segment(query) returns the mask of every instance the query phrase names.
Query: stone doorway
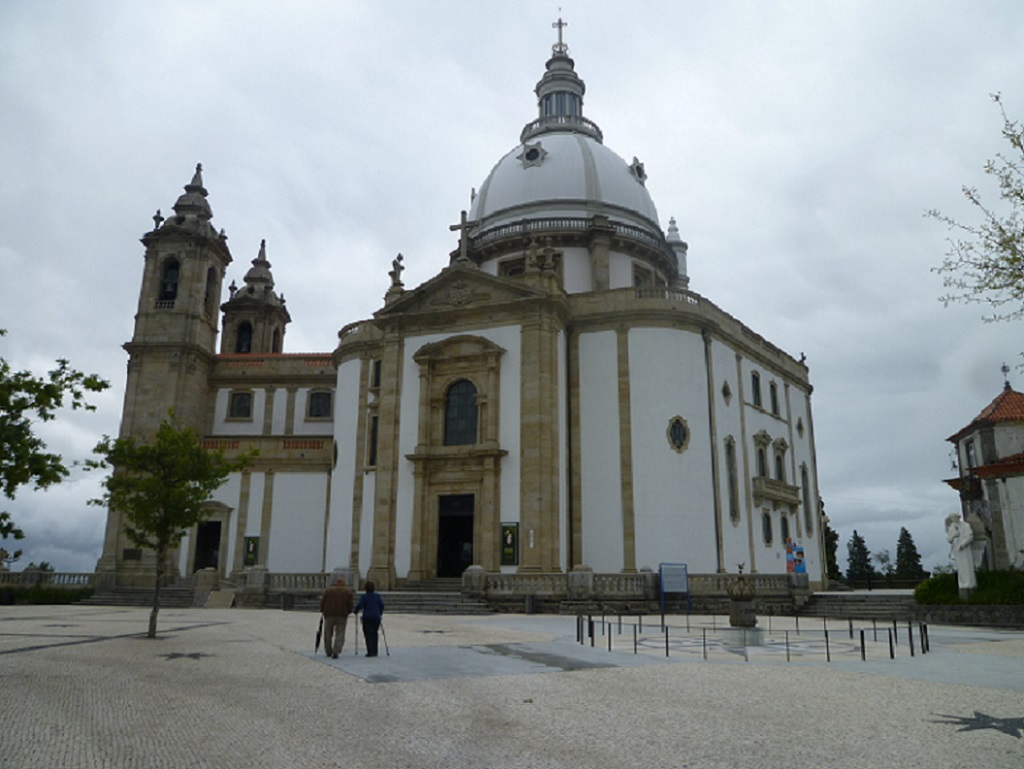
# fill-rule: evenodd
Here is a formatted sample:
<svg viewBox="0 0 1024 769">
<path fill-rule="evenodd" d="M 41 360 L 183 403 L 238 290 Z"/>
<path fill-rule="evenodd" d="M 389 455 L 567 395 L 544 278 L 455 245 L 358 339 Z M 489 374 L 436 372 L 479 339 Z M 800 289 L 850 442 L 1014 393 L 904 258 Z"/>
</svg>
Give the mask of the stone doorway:
<svg viewBox="0 0 1024 769">
<path fill-rule="evenodd" d="M 219 555 L 221 536 L 221 521 L 204 521 L 197 525 L 194 567 L 194 572 L 206 568 L 219 568 Z"/>
<path fill-rule="evenodd" d="M 443 495 L 438 498 L 438 531 L 437 576 L 441 578 L 460 577 L 465 569 L 473 563 L 473 543 L 475 498 L 473 494 L 457 494 L 453 495 Z"/>
</svg>

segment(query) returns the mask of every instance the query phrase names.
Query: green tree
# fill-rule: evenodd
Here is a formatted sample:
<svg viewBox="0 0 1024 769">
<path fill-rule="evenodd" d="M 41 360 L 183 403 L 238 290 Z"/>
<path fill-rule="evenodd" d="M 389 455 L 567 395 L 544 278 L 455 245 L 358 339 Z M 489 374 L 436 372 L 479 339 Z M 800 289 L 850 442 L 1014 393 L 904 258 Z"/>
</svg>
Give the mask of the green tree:
<svg viewBox="0 0 1024 769">
<path fill-rule="evenodd" d="M 848 553 L 848 564 L 846 576 L 849 581 L 866 581 L 876 576 L 875 571 L 871 563 L 871 554 L 863 538 L 854 530 L 852 536 L 847 545 Z"/>
<path fill-rule="evenodd" d="M 897 545 L 896 555 L 895 574 L 899 579 L 914 580 L 923 580 L 927 575 L 921 564 L 921 557 L 910 533 L 905 527 L 901 527 Z"/>
<path fill-rule="evenodd" d="M 955 234 L 949 238 L 950 248 L 941 265 L 933 270 L 942 276 L 948 293 L 941 298 L 943 302 L 985 303 L 993 307 L 993 312 L 986 320 L 1005 320 L 1024 316 L 1024 260 L 1021 255 L 1024 244 L 1024 126 L 1008 118 L 999 93 L 991 97 L 999 108 L 1003 119 L 1002 136 L 1010 145 L 1012 154 L 999 154 L 985 163 L 984 172 L 996 180 L 1002 205 L 998 211 L 984 202 L 976 187 L 962 186 L 962 194 L 980 215 L 980 223 L 964 224 L 933 209 L 926 214 L 944 223 Z"/>
<path fill-rule="evenodd" d="M 14 371 L 5 358 L 0 357 L 0 491 L 9 499 L 14 499 L 16 491 L 22 486 L 32 484 L 35 489 L 42 489 L 58 483 L 70 474 L 60 455 L 46 451 L 46 444 L 34 432 L 36 421 L 45 422 L 55 419 L 57 410 L 66 405 L 74 409 L 96 410 L 86 399 L 88 392 L 99 392 L 109 387 L 109 383 L 95 375 L 88 375 L 71 368 L 68 360 L 60 359 L 46 377 L 38 377 L 27 371 Z M 8 511 L 0 511 L 0 539 L 23 540 L 24 534 Z M 20 550 L 11 553 L 4 549 L 3 565 L 7 566 L 21 556 Z M 0 338 L 7 332 L 0 328 Z"/>
<path fill-rule="evenodd" d="M 824 524 L 824 535 L 826 555 L 826 566 L 828 579 L 841 580 L 843 576 L 838 565 L 838 556 L 839 534 L 831 528 L 826 520 Z"/>
<path fill-rule="evenodd" d="M 103 458 L 89 461 L 90 468 L 113 468 L 113 472 L 103 481 L 105 495 L 91 502 L 122 513 L 125 521 L 125 534 L 135 546 L 152 549 L 155 555 L 155 587 L 147 637 L 155 638 L 160 604 L 160 590 L 166 575 L 169 557 L 189 528 L 207 518 L 208 510 L 205 504 L 212 493 L 226 481 L 230 473 L 243 469 L 251 463 L 253 454 L 244 454 L 232 461 L 227 459 L 222 451 L 210 451 L 203 448 L 200 437 L 193 429 L 177 424 L 172 413 L 162 422 L 151 442 L 141 442 L 130 436 L 113 440 L 106 436 L 93 450 Z"/>
<path fill-rule="evenodd" d="M 887 583 L 895 573 L 895 566 L 892 562 L 892 558 L 888 549 L 883 549 L 872 556 L 874 561 L 876 561 L 879 565 L 878 573 L 885 578 Z"/>
</svg>

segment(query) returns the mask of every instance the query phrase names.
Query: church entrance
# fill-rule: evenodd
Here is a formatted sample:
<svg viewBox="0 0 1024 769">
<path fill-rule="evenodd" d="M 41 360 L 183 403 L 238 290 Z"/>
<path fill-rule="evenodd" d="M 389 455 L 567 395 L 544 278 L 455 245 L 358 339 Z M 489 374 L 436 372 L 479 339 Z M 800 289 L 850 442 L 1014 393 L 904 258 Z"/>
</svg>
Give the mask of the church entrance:
<svg viewBox="0 0 1024 769">
<path fill-rule="evenodd" d="M 204 521 L 197 525 L 194 571 L 198 571 L 205 568 L 219 568 L 219 551 L 221 535 L 221 521 Z"/>
<path fill-rule="evenodd" d="M 438 578 L 453 577 L 460 577 L 465 569 L 473 563 L 473 542 L 475 497 L 471 493 L 439 496 L 439 512 L 437 566 L 437 574 Z"/>
</svg>

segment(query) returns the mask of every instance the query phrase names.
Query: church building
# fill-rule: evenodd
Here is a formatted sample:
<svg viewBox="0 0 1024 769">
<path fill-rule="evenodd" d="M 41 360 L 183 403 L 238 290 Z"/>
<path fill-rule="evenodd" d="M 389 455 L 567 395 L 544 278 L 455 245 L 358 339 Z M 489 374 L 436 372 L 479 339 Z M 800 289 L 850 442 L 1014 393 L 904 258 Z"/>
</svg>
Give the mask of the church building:
<svg viewBox="0 0 1024 769">
<path fill-rule="evenodd" d="M 144 235 L 143 277 L 129 359 L 121 435 L 152 436 L 169 409 L 204 436 L 205 445 L 232 453 L 258 448 L 256 462 L 215 492 L 208 519 L 189 532 L 173 562 L 179 576 L 212 569 L 225 581 L 259 568 L 271 574 L 347 573 L 354 580 L 372 579 L 385 590 L 461 575 L 471 565 L 489 575 L 559 575 L 586 566 L 596 574 L 637 574 L 666 563 L 687 565 L 689 575 L 747 573 L 800 576 L 810 589 L 823 586 L 825 562 L 808 368 L 689 287 L 686 245 L 673 218 L 663 231 L 641 161 L 625 159 L 606 146 L 599 125 L 583 114 L 585 89 L 560 33 L 535 89 L 537 112 L 479 185 L 457 226 L 458 244 L 451 254 L 437 255 L 437 275 L 415 288 L 403 285 L 401 256 L 396 257 L 379 311 L 355 323 L 339 317 L 338 347 L 315 354 L 289 354 L 285 338 L 291 314 L 275 284 L 264 244 L 239 284 L 227 282 L 233 259 L 222 231 L 215 229 L 200 166 L 168 215 Z M 132 548 L 117 512 L 110 512 L 99 573 L 142 574 L 148 555 Z"/>
</svg>

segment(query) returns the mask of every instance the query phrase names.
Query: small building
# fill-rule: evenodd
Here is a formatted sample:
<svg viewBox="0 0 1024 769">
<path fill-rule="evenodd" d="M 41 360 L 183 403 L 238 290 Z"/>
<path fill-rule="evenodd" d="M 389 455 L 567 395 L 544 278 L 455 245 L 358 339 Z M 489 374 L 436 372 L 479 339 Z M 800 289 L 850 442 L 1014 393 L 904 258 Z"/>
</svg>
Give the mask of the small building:
<svg viewBox="0 0 1024 769">
<path fill-rule="evenodd" d="M 945 481 L 960 494 L 963 520 L 971 525 L 976 542 L 984 542 L 984 565 L 992 570 L 1024 566 L 1024 394 L 1013 390 L 1007 380 L 1002 392 L 969 424 L 948 438 L 955 447 L 959 477 Z"/>
</svg>

